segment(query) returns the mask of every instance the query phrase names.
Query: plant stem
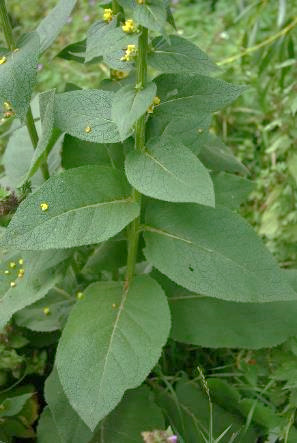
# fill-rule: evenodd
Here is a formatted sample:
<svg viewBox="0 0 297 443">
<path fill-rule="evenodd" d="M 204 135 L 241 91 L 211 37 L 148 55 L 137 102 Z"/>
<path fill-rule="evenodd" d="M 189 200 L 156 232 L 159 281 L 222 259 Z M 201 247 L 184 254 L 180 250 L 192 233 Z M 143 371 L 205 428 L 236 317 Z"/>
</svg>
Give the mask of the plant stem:
<svg viewBox="0 0 297 443">
<path fill-rule="evenodd" d="M 129 225 L 128 232 L 128 258 L 127 263 L 126 286 L 129 286 L 133 278 L 137 257 L 139 240 L 140 230 L 140 217 L 138 217 Z M 145 28 L 141 28 L 141 34 L 138 40 L 137 70 L 136 87 L 141 90 L 145 85 L 147 80 L 147 59 L 148 37 L 148 30 Z M 135 149 L 141 152 L 145 149 L 145 138 L 146 116 L 145 114 L 136 121 L 135 132 Z M 141 195 L 137 190 L 133 189 L 132 194 L 133 199 L 141 205 Z"/>
<path fill-rule="evenodd" d="M 5 39 L 8 47 L 10 51 L 14 51 L 17 48 L 15 39 L 13 35 L 13 31 L 6 6 L 5 0 L 0 0 L 0 18 L 2 26 Z M 26 117 L 26 124 L 29 135 L 34 149 L 36 149 L 38 142 L 38 135 L 32 112 L 30 104 L 28 110 Z M 41 167 L 42 173 L 45 180 L 49 179 L 49 173 L 46 161 Z"/>
</svg>

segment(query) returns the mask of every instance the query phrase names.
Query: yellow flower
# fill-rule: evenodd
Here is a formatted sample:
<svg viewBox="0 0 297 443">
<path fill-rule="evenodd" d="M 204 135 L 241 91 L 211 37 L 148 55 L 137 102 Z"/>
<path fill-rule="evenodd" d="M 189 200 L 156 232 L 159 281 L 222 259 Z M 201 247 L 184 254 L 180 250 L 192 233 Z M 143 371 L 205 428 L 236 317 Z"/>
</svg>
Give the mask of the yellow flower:
<svg viewBox="0 0 297 443">
<path fill-rule="evenodd" d="M 48 203 L 44 202 L 40 204 L 40 207 L 43 212 L 46 212 L 47 211 L 49 207 Z"/>
<path fill-rule="evenodd" d="M 104 21 L 108 22 L 112 21 L 113 17 L 113 13 L 112 9 L 104 9 L 103 17 Z"/>
<path fill-rule="evenodd" d="M 76 296 L 78 300 L 82 300 L 84 297 L 84 293 L 82 292 L 78 292 L 76 295 Z"/>
<path fill-rule="evenodd" d="M 25 270 L 24 272 L 24 269 L 20 269 L 18 273 L 18 277 L 21 278 L 23 278 Z"/>
<path fill-rule="evenodd" d="M 15 268 L 16 267 L 16 263 L 14 262 L 10 262 L 9 266 L 11 267 L 9 268 Z"/>
<path fill-rule="evenodd" d="M 93 129 L 89 126 L 88 125 L 85 129 L 85 133 L 87 133 L 87 134 L 91 132 L 92 130 Z"/>
<path fill-rule="evenodd" d="M 0 65 L 4 64 L 5 62 L 6 64 L 7 58 L 5 56 L 1 56 L 3 57 L 0 57 Z"/>
<path fill-rule="evenodd" d="M 140 4 L 144 4 L 144 0 L 137 0 L 137 3 Z"/>
<path fill-rule="evenodd" d="M 131 19 L 129 19 L 125 21 L 125 22 L 122 26 L 122 30 L 127 33 L 132 33 L 136 31 L 137 29 L 137 28 L 133 20 Z"/>
<path fill-rule="evenodd" d="M 126 51 L 125 50 L 125 54 L 121 59 L 121 61 L 132 61 L 136 55 L 137 53 L 136 45 L 132 44 L 134 45 L 128 45 Z"/>
<path fill-rule="evenodd" d="M 153 100 L 153 102 L 149 107 L 147 110 L 148 113 L 151 114 L 155 111 L 154 110 L 155 106 L 159 105 L 161 101 L 159 97 L 157 96 L 155 96 Z"/>
<path fill-rule="evenodd" d="M 112 70 L 112 76 L 114 79 L 121 80 L 128 77 L 129 74 L 126 72 L 118 70 Z"/>
<path fill-rule="evenodd" d="M 3 103 L 3 106 L 6 112 L 7 111 L 12 111 L 12 106 L 10 102 L 6 101 Z"/>
<path fill-rule="evenodd" d="M 50 314 L 51 312 L 49 307 L 45 307 L 43 310 L 44 315 L 46 315 L 46 316 Z"/>
<path fill-rule="evenodd" d="M 21 266 L 22 265 L 24 264 L 24 259 L 22 258 L 20 258 L 18 262 Z"/>
<path fill-rule="evenodd" d="M 12 288 L 16 287 L 16 283 L 14 281 L 10 282 L 11 289 Z"/>
</svg>

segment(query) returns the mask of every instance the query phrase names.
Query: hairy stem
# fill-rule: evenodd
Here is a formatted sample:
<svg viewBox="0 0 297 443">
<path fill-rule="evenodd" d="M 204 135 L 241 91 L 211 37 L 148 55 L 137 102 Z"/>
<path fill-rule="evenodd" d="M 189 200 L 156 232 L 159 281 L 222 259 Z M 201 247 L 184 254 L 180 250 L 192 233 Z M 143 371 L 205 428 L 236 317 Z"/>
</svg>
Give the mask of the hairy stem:
<svg viewBox="0 0 297 443">
<path fill-rule="evenodd" d="M 14 37 L 12 28 L 8 13 L 6 6 L 5 0 L 0 0 L 0 18 L 4 36 L 8 47 L 10 51 L 14 51 L 16 48 L 16 42 Z M 38 135 L 32 112 L 30 104 L 28 110 L 26 117 L 26 124 L 29 135 L 34 149 L 36 149 L 38 142 Z M 45 180 L 49 179 L 49 174 L 48 169 L 46 161 L 41 167 L 42 173 Z"/>
<path fill-rule="evenodd" d="M 132 280 L 134 274 L 137 257 L 140 231 L 140 217 L 138 217 L 129 225 L 128 232 L 128 255 L 127 266 L 126 285 L 128 287 Z M 145 28 L 141 28 L 141 34 L 138 40 L 137 70 L 136 88 L 140 89 L 145 86 L 147 79 L 147 59 L 148 37 L 148 30 Z M 141 152 L 145 147 L 145 137 L 146 115 L 142 115 L 136 123 L 135 130 L 135 149 Z M 141 205 L 141 195 L 137 190 L 133 189 L 132 197 Z"/>
</svg>

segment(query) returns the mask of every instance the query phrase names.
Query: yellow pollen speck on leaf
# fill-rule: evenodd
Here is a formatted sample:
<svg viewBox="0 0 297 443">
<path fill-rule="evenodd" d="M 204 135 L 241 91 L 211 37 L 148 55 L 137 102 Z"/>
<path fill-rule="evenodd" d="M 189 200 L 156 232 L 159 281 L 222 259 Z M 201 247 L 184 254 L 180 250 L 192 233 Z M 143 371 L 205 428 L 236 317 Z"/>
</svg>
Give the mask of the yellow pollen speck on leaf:
<svg viewBox="0 0 297 443">
<path fill-rule="evenodd" d="M 43 212 L 47 211 L 49 207 L 48 203 L 44 202 L 40 204 L 40 207 Z"/>
<path fill-rule="evenodd" d="M 89 126 L 88 125 L 85 129 L 85 133 L 90 133 L 92 130 L 93 129 Z"/>
<path fill-rule="evenodd" d="M 104 9 L 103 18 L 104 21 L 108 22 L 112 21 L 113 17 L 113 13 L 112 9 L 108 8 L 109 9 Z"/>
<path fill-rule="evenodd" d="M 7 58 L 5 56 L 1 56 L 3 57 L 0 57 L 0 65 L 4 64 L 5 62 L 6 64 Z"/>
<path fill-rule="evenodd" d="M 18 263 L 21 265 L 25 264 L 24 263 L 24 259 L 22 258 L 18 260 Z"/>
<path fill-rule="evenodd" d="M 113 310 L 114 309 L 118 306 L 114 303 L 112 305 Z"/>
<path fill-rule="evenodd" d="M 125 22 L 122 26 L 122 30 L 127 33 L 132 33 L 136 31 L 137 29 L 137 28 L 133 20 L 131 19 L 129 19 L 125 21 Z"/>
<path fill-rule="evenodd" d="M 84 293 L 82 292 L 78 292 L 76 295 L 76 296 L 78 300 L 82 300 L 84 297 Z"/>
<path fill-rule="evenodd" d="M 16 263 L 14 262 L 10 262 L 9 266 L 11 267 L 9 268 L 13 268 L 12 269 L 16 267 Z"/>
<path fill-rule="evenodd" d="M 16 287 L 16 283 L 14 281 L 10 282 L 11 289 L 12 288 Z"/>
<path fill-rule="evenodd" d="M 43 310 L 44 315 L 46 315 L 46 316 L 50 314 L 51 312 L 49 307 L 45 307 Z"/>
<path fill-rule="evenodd" d="M 5 270 L 4 273 L 5 275 L 9 275 L 10 273 L 10 271 L 9 270 Z"/>
</svg>

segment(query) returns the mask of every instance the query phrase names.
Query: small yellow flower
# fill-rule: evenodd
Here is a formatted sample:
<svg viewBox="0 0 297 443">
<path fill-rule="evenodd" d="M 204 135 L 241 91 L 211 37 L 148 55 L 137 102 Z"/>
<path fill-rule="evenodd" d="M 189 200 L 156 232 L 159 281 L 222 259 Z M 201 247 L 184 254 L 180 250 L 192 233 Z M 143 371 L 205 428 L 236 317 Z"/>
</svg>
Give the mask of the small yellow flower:
<svg viewBox="0 0 297 443">
<path fill-rule="evenodd" d="M 133 20 L 131 19 L 129 19 L 125 21 L 125 22 L 122 26 L 122 30 L 127 33 L 132 33 L 137 31 L 137 28 Z"/>
<path fill-rule="evenodd" d="M 18 278 L 23 278 L 24 274 L 25 270 L 24 272 L 24 269 L 20 269 L 18 273 Z"/>
<path fill-rule="evenodd" d="M 78 300 L 82 300 L 84 297 L 84 293 L 82 292 L 78 292 L 76 295 L 76 296 Z"/>
<path fill-rule="evenodd" d="M 126 51 L 125 50 L 125 54 L 121 59 L 121 61 L 129 61 L 133 60 L 137 53 L 136 45 L 132 44 L 134 45 L 128 45 Z"/>
<path fill-rule="evenodd" d="M 112 76 L 114 79 L 121 80 L 128 77 L 129 73 L 123 71 L 117 70 L 112 70 Z"/>
<path fill-rule="evenodd" d="M 5 275 L 9 275 L 10 273 L 10 271 L 9 270 L 5 270 L 4 273 Z"/>
<path fill-rule="evenodd" d="M 87 133 L 87 134 L 91 132 L 92 130 L 93 129 L 89 126 L 88 125 L 85 129 L 85 133 Z"/>
<path fill-rule="evenodd" d="M 157 96 L 155 96 L 153 100 L 153 102 L 149 107 L 147 110 L 148 113 L 151 114 L 155 111 L 154 110 L 155 106 L 159 105 L 161 101 L 159 97 Z"/>
<path fill-rule="evenodd" d="M 40 204 L 40 207 L 43 212 L 46 212 L 47 211 L 49 207 L 48 203 L 44 202 Z"/>
<path fill-rule="evenodd" d="M 18 263 L 21 265 L 25 264 L 24 263 L 24 259 L 22 258 L 18 260 Z"/>
<path fill-rule="evenodd" d="M 137 0 L 137 3 L 140 4 L 144 4 L 144 0 Z"/>
<path fill-rule="evenodd" d="M 204 132 L 203 128 L 199 128 L 198 131 L 199 134 L 202 134 Z"/>
<path fill-rule="evenodd" d="M 3 56 L 1 57 L 0 58 L 0 65 L 5 64 L 7 60 L 8 59 L 4 56 Z"/>
<path fill-rule="evenodd" d="M 16 287 L 16 283 L 14 281 L 10 282 L 11 289 L 12 288 Z"/>
<path fill-rule="evenodd" d="M 109 22 L 112 21 L 113 17 L 113 13 L 112 9 L 111 9 L 107 8 L 109 9 L 104 9 L 103 18 L 105 22 Z"/>
<path fill-rule="evenodd" d="M 7 101 L 6 100 L 3 104 L 4 109 L 7 111 L 12 111 L 12 106 L 10 102 Z"/>
<path fill-rule="evenodd" d="M 114 303 L 112 305 L 113 310 L 114 309 L 118 306 Z"/>
<path fill-rule="evenodd" d="M 9 266 L 11 267 L 9 268 L 13 268 L 12 269 L 16 267 L 16 263 L 14 262 L 10 262 Z"/>
<path fill-rule="evenodd" d="M 48 316 L 51 312 L 50 308 L 49 307 L 45 307 L 43 310 L 44 315 Z"/>
</svg>

